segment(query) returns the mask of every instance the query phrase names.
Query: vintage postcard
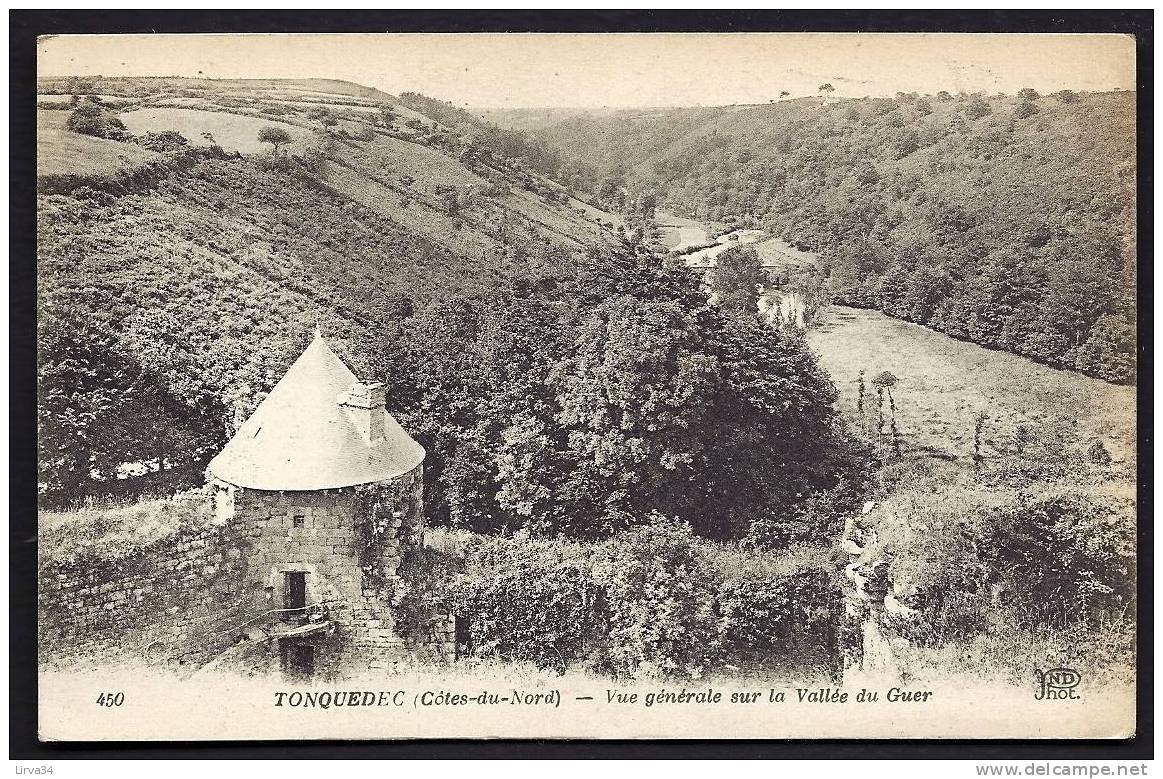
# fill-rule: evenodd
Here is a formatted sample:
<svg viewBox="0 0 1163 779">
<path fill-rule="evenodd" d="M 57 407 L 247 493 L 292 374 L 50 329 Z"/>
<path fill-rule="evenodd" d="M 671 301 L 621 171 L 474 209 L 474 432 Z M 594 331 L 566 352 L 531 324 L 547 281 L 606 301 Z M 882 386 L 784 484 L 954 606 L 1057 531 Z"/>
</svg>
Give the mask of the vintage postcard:
<svg viewBox="0 0 1163 779">
<path fill-rule="evenodd" d="M 64 35 L 39 39 L 36 90 L 37 206 L 38 639 L 42 741 L 491 738 L 1128 738 L 1136 732 L 1136 39 L 1120 34 L 624 34 Z"/>
</svg>

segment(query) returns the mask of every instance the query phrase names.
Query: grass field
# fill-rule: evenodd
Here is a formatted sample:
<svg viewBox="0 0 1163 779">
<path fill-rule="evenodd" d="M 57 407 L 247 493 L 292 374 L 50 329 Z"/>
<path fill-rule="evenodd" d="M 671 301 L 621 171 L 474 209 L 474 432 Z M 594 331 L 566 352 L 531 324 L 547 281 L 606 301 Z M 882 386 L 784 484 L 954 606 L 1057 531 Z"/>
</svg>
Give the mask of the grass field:
<svg viewBox="0 0 1163 779">
<path fill-rule="evenodd" d="M 301 147 L 309 134 L 306 130 L 280 121 L 275 117 L 265 118 L 246 116 L 232 113 L 174 108 L 147 108 L 118 114 L 129 131 L 135 134 L 173 130 L 179 132 L 194 145 L 210 145 L 209 141 L 202 137 L 203 132 L 211 133 L 218 145 L 227 151 L 236 151 L 246 154 L 252 154 L 270 150 L 270 144 L 260 143 L 257 139 L 258 132 L 264 127 L 274 125 L 287 131 L 295 141 L 287 147 L 292 151 L 302 151 Z"/>
<path fill-rule="evenodd" d="M 1063 419 L 1075 424 L 1082 439 L 1100 438 L 1116 460 L 1133 461 L 1135 443 L 1135 389 L 1044 366 L 1018 356 L 959 341 L 920 326 L 896 320 L 874 311 L 836 306 L 829 309 L 822 325 L 809 331 L 808 341 L 841 391 L 843 410 L 855 414 L 858 372 L 864 370 L 867 383 L 882 371 L 889 371 L 901 380 L 894 390 L 898 423 L 910 449 L 967 458 L 972 456 L 975 415 L 983 411 L 988 415 L 984 436 L 987 453 L 993 445 L 1011 435 L 1017 425 L 1043 423 Z"/>
<path fill-rule="evenodd" d="M 772 237 L 756 244 L 755 248 L 759 255 L 762 264 L 768 269 L 789 270 L 796 270 L 815 266 L 819 259 L 812 253 L 800 251 L 779 237 Z"/>
<path fill-rule="evenodd" d="M 657 212 L 655 221 L 660 230 L 660 242 L 667 251 L 681 250 L 688 247 L 707 243 L 710 239 L 709 227 L 703 223 L 693 219 L 686 218 L 663 212 Z"/>
<path fill-rule="evenodd" d="M 136 145 L 74 133 L 66 129 L 67 111 L 37 111 L 37 175 L 77 174 L 82 175 L 103 175 L 150 160 L 158 155 L 153 152 Z"/>
</svg>

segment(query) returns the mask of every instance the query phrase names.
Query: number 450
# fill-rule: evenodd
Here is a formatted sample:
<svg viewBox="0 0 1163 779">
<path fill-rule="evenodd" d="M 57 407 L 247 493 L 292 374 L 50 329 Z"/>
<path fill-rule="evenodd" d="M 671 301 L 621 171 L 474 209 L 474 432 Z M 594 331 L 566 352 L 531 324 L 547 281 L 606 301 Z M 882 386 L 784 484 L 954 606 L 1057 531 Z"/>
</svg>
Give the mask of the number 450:
<svg viewBox="0 0 1163 779">
<path fill-rule="evenodd" d="M 102 692 L 99 695 L 95 703 L 100 706 L 111 707 L 118 707 L 122 705 L 125 697 L 123 692 L 111 693 Z"/>
</svg>

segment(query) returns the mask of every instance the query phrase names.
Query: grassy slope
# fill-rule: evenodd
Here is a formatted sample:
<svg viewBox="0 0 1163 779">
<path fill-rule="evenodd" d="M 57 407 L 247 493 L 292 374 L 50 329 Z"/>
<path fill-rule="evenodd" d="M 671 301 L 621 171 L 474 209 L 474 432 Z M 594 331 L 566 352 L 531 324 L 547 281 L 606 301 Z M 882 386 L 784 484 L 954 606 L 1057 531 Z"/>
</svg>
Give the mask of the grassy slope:
<svg viewBox="0 0 1163 779">
<path fill-rule="evenodd" d="M 37 166 L 40 174 L 58 174 L 71 173 L 97 175 L 105 175 L 120 169 L 133 166 L 157 157 L 156 153 L 139 146 L 73 133 L 64 128 L 69 113 L 62 111 L 37 111 Z"/>
<path fill-rule="evenodd" d="M 840 389 L 842 405 L 847 413 L 855 415 L 858 371 L 864 370 L 867 382 L 886 369 L 901 379 L 894 391 L 898 421 L 908 444 L 914 449 L 968 459 L 972 456 L 974 417 L 981 410 L 990 416 L 983 436 L 988 449 L 1009 436 L 1018 424 L 1035 424 L 1065 417 L 1077 422 L 1080 437 L 1101 439 L 1116 459 L 1133 460 L 1135 444 L 1135 389 L 1043 366 L 1021 357 L 956 340 L 926 328 L 896 320 L 874 311 L 836 306 L 830 309 L 825 323 L 809 332 L 809 342 Z"/>
<path fill-rule="evenodd" d="M 565 205 L 545 201 L 516 187 L 508 194 L 479 199 L 455 216 L 444 208 L 440 189 L 482 190 L 487 183 L 444 150 L 379 133 L 373 142 L 345 140 L 335 151 L 337 161 L 324 176 L 327 183 L 352 200 L 462 256 L 479 258 L 498 251 L 498 246 L 516 237 L 575 250 L 614 239 L 596 223 L 618 223 L 618 218 L 578 201 Z M 108 78 L 95 83 L 102 91 L 134 96 L 141 102 L 118 114 L 132 134 L 176 129 L 194 145 L 210 145 L 201 133 L 208 131 L 225 151 L 253 154 L 270 150 L 256 139 L 259 129 L 272 124 L 283 128 L 294 138 L 286 152 L 299 155 L 314 139 L 320 127 L 304 115 L 306 110 L 324 104 L 341 119 L 334 130 L 356 135 L 366 128 L 382 103 L 392 104 L 399 121 L 420 120 L 430 132 L 441 130 L 437 122 L 395 102 L 394 97 L 370 88 L 333 80 L 212 80 L 200 79 Z M 131 155 L 141 147 L 95 139 L 96 143 Z M 295 112 L 281 116 L 261 113 L 267 105 L 290 106 Z M 62 79 L 41 79 L 40 89 L 63 89 L 67 83 Z M 218 101 L 226 98 L 244 103 L 225 107 Z M 416 135 L 411 129 L 397 126 L 399 132 Z M 116 169 L 115 165 L 101 167 L 103 173 Z M 365 105 L 343 105 L 336 102 L 359 102 Z"/>
<path fill-rule="evenodd" d="M 201 136 L 205 132 L 211 133 L 216 143 L 226 151 L 252 154 L 270 150 L 270 145 L 257 141 L 257 135 L 263 127 L 275 125 L 285 130 L 295 140 L 283 148 L 290 153 L 300 153 L 311 135 L 310 131 L 283 122 L 277 117 L 245 116 L 233 113 L 151 106 L 136 110 L 123 112 L 118 115 L 131 133 L 142 135 L 148 132 L 174 130 L 180 133 L 194 145 L 209 146 L 211 142 Z"/>
</svg>

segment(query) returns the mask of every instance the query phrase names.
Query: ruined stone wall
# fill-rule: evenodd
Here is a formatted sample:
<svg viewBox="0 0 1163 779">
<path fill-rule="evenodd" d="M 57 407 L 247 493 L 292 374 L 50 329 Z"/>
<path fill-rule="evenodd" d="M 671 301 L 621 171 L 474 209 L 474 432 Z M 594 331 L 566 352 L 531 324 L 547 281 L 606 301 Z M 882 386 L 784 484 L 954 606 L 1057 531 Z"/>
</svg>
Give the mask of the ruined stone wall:
<svg viewBox="0 0 1163 779">
<path fill-rule="evenodd" d="M 250 548 L 247 533 L 232 525 L 190 528 L 122 558 L 112 560 L 83 557 L 73 561 L 43 563 L 39 572 L 38 650 L 43 667 L 92 666 L 122 662 L 146 662 L 150 664 L 195 667 L 228 646 L 229 635 L 219 635 L 233 618 L 253 610 L 244 586 Z"/>
<path fill-rule="evenodd" d="M 422 472 L 420 468 L 382 485 L 320 492 L 271 492 L 239 489 L 234 492 L 232 511 L 221 513 L 222 524 L 186 531 L 119 560 L 82 560 L 69 564 L 41 567 L 39 638 L 44 665 L 102 664 L 124 660 L 196 669 L 245 638 L 253 639 L 283 616 L 286 572 L 305 572 L 307 604 L 323 604 L 334 629 L 329 635 L 311 637 L 317 674 L 325 677 L 379 668 L 389 669 L 415 655 L 417 647 L 404 645 L 396 631 L 393 610 L 405 587 L 397 572 L 406 547 L 423 543 Z M 274 671 L 279 667 L 278 643 L 257 641 L 248 653 L 247 668 Z M 433 631 L 429 656 L 451 658 L 451 627 L 443 624 Z"/>
</svg>

